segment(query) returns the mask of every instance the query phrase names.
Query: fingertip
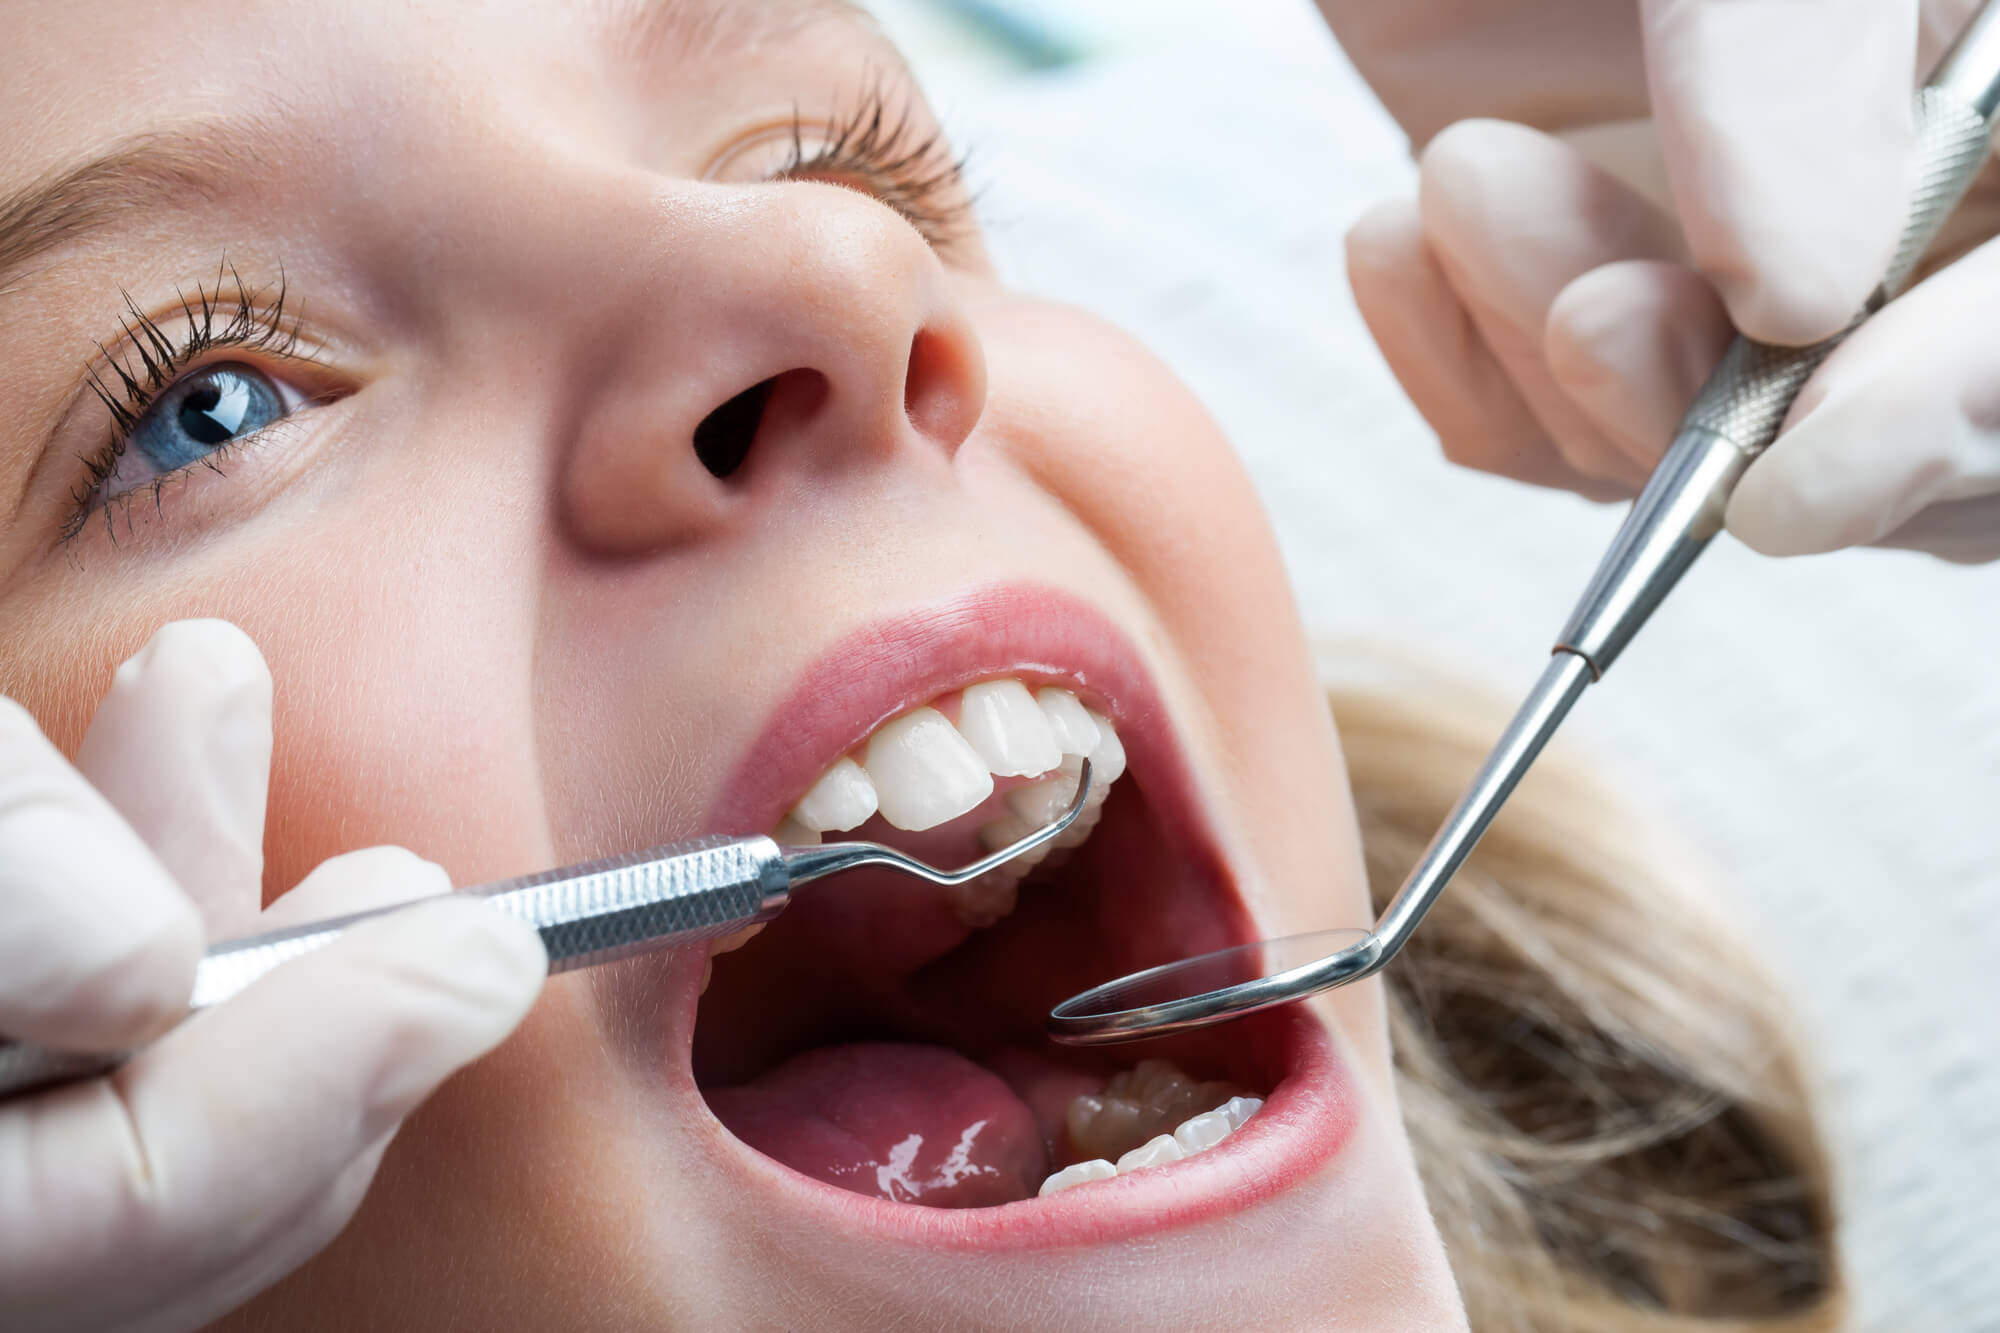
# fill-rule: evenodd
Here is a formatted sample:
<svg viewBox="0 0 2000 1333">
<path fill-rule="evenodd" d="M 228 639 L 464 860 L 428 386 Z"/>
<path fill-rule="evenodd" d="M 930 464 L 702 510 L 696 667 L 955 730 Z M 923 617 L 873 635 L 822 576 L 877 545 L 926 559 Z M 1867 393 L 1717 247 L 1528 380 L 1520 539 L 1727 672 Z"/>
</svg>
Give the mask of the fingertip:
<svg viewBox="0 0 2000 1333">
<path fill-rule="evenodd" d="M 1423 244 L 1421 215 L 1415 198 L 1394 198 L 1381 201 L 1367 209 L 1351 226 L 1345 239 L 1345 255 L 1351 279 L 1357 276 L 1400 272 L 1410 267 L 1420 253 Z"/>
<path fill-rule="evenodd" d="M 400 846 L 379 846 L 346 853 L 321 863 L 294 887 L 277 898 L 259 921 L 265 929 L 386 907 L 450 893 L 454 885 L 448 872 L 440 865 Z"/>
<path fill-rule="evenodd" d="M 1834 336 L 1857 318 L 1875 282 L 1856 276 L 1868 271 L 1856 264 L 1795 252 L 1782 259 L 1760 259 L 1753 256 L 1742 266 L 1713 265 L 1707 270 L 1736 330 L 1752 340 L 1778 346 L 1806 347 Z"/>
<path fill-rule="evenodd" d="M 1725 311 L 1707 281 L 1686 266 L 1663 260 L 1631 260 L 1602 266 L 1580 276 L 1560 293 L 1550 309 L 1543 345 L 1552 377 L 1580 408 L 1643 469 L 1652 467 L 1675 434 L 1682 416 L 1734 336 Z"/>
<path fill-rule="evenodd" d="M 164 674 L 202 687 L 204 692 L 227 693 L 252 702 L 262 701 L 267 712 L 272 686 L 268 664 L 252 639 L 234 623 L 214 617 L 172 621 L 158 628 L 142 648 L 118 668 L 113 686 L 140 675 Z"/>
<path fill-rule="evenodd" d="M 451 895 L 420 906 L 443 925 L 457 956 L 479 959 L 479 973 L 493 985 L 492 1003 L 514 1017 L 506 1024 L 509 1029 L 528 1011 L 548 974 L 549 958 L 539 930 L 529 923 L 474 896 Z"/>
</svg>

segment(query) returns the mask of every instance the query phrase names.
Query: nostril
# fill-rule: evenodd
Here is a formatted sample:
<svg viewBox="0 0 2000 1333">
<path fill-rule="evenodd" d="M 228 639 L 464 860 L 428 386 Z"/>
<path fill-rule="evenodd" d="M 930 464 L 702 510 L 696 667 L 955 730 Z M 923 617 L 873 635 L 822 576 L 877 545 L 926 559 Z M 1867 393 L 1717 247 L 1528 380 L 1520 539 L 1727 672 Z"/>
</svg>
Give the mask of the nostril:
<svg viewBox="0 0 2000 1333">
<path fill-rule="evenodd" d="M 727 478 L 742 465 L 755 439 L 767 404 L 776 383 L 776 377 L 763 381 L 737 394 L 709 413 L 696 427 L 693 434 L 694 449 L 701 463 L 717 478 Z"/>
</svg>

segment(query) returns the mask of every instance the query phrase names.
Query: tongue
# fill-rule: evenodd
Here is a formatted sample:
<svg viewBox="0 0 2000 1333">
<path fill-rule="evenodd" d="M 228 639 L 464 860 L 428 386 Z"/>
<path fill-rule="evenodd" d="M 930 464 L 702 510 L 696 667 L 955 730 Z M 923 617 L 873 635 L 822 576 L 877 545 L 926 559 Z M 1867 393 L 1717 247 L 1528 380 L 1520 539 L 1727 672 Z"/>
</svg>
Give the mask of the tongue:
<svg viewBox="0 0 2000 1333">
<path fill-rule="evenodd" d="M 1033 1195 L 1048 1170 L 1048 1159 L 1034 1113 L 999 1077 L 963 1056 L 942 1047 L 902 1043 L 855 1043 L 815 1048 L 795 1056 L 741 1086 L 705 1089 L 710 1108 L 739 1140 L 799 1172 L 858 1194 L 941 1207 L 981 1207 L 1013 1201 Z"/>
</svg>

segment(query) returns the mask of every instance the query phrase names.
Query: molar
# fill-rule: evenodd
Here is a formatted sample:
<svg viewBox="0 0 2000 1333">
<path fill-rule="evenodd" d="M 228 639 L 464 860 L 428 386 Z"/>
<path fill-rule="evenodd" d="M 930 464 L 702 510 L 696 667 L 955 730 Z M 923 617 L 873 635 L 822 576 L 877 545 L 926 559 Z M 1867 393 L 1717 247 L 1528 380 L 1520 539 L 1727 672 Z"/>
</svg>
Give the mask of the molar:
<svg viewBox="0 0 2000 1333">
<path fill-rule="evenodd" d="M 1206 1112 L 1218 1111 L 1237 1128 L 1241 1122 L 1227 1110 L 1234 1105 L 1245 1120 L 1262 1102 L 1240 1096 L 1237 1088 L 1222 1081 L 1195 1082 L 1166 1060 L 1149 1059 L 1110 1078 L 1102 1093 L 1074 1097 L 1066 1111 L 1070 1145 L 1080 1154 L 1113 1158 Z"/>
<path fill-rule="evenodd" d="M 1237 1127 L 1219 1110 L 1200 1113 L 1185 1120 L 1173 1131 L 1173 1138 L 1187 1156 L 1191 1156 L 1218 1144 L 1228 1137 Z"/>
<path fill-rule="evenodd" d="M 879 801 L 877 790 L 868 773 L 852 758 L 844 756 L 825 772 L 793 809 L 789 818 L 804 828 L 819 833 L 850 830 L 859 826 L 877 811 Z"/>
<path fill-rule="evenodd" d="M 1062 761 L 1063 753 L 1050 719 L 1019 680 L 1005 679 L 974 684 L 963 691 L 958 730 L 996 776 L 1034 776 L 1048 771 Z"/>
<path fill-rule="evenodd" d="M 882 816 L 892 825 L 907 832 L 928 829 L 974 809 L 993 792 L 993 780 L 985 762 L 951 723 L 937 710 L 923 706 L 886 723 L 869 739 L 861 766 L 873 784 Z"/>
<path fill-rule="evenodd" d="M 1228 1118 L 1232 1131 L 1238 1129 L 1258 1112 L 1264 1104 L 1262 1099 L 1254 1097 L 1234 1096 L 1226 1103 L 1218 1107 L 1217 1112 Z"/>
</svg>

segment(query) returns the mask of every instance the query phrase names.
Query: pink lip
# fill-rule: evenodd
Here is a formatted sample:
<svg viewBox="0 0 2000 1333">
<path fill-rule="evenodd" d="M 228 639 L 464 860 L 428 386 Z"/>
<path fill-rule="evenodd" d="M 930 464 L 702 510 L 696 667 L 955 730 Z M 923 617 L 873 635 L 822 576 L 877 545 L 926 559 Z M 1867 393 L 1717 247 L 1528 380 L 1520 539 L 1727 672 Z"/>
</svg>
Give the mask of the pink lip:
<svg viewBox="0 0 2000 1333">
<path fill-rule="evenodd" d="M 1161 696 L 1128 638 L 1100 612 L 1067 593 L 1036 585 L 1004 585 L 900 615 L 848 635 L 820 657 L 779 704 L 727 780 L 702 826 L 716 832 L 767 832 L 821 773 L 887 719 L 978 680 L 1005 677 L 1067 686 L 1116 722 L 1129 759 L 1129 780 L 1139 782 L 1182 858 L 1209 867 L 1215 884 L 1234 884 Z M 1238 1211 L 1315 1173 L 1349 1138 L 1359 1112 L 1343 1062 L 1327 1031 L 1305 1010 L 1291 1009 L 1247 1019 L 1237 1027 L 1273 1074 L 1275 1087 L 1258 1116 L 1223 1145 L 1179 1164 L 998 1207 L 953 1211 L 875 1200 L 811 1180 L 717 1132 L 720 1154 L 743 1188 L 759 1189 L 831 1227 L 904 1243 L 982 1250 L 1099 1243 L 1179 1227 Z M 669 995 L 670 1029 L 682 1041 L 692 1032 L 702 966 L 691 952 L 649 972 L 655 995 Z M 1254 939 L 1255 926 L 1233 891 L 1217 915 L 1235 943 Z M 669 1056 L 674 1094 L 707 1112 L 687 1073 L 684 1050 Z"/>
</svg>

